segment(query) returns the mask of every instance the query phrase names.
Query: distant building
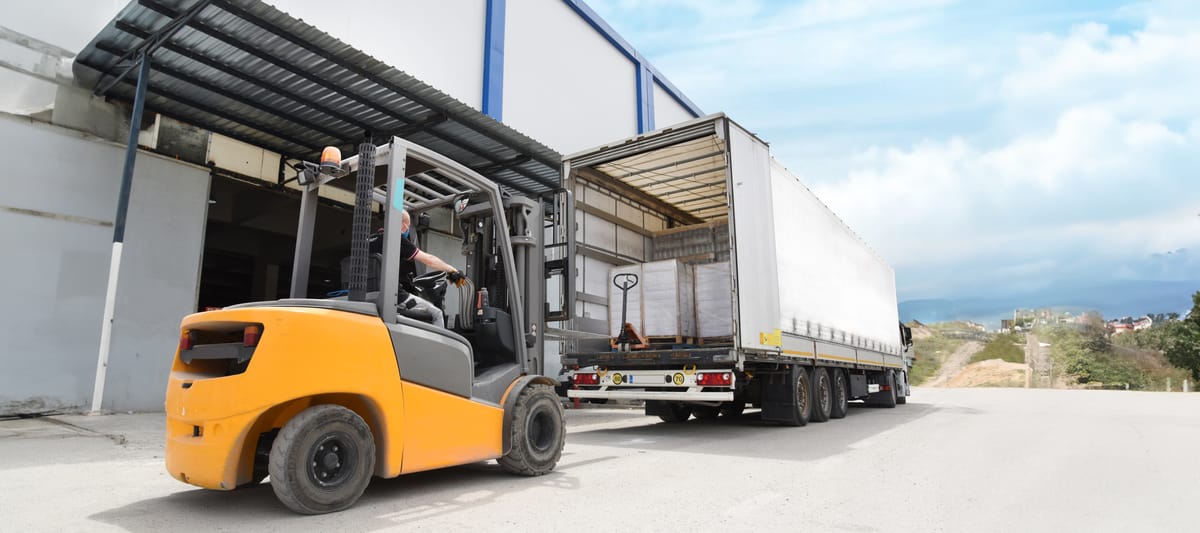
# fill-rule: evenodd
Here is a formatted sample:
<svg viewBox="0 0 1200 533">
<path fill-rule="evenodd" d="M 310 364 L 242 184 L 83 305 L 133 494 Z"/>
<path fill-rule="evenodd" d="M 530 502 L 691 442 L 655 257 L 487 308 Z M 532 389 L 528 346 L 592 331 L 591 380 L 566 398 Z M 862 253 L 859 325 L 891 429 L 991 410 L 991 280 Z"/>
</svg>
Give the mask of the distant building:
<svg viewBox="0 0 1200 533">
<path fill-rule="evenodd" d="M 1000 333 L 1010 333 L 1014 331 L 1014 320 L 1010 319 L 1002 319 L 1001 322 Z"/>
</svg>

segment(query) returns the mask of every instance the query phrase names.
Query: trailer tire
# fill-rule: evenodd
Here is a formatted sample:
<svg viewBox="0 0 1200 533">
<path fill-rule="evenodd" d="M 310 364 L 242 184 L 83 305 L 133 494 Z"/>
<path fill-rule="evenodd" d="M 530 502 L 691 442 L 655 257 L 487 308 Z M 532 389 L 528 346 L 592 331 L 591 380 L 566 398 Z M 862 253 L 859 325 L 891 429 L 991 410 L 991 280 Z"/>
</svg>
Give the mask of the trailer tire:
<svg viewBox="0 0 1200 533">
<path fill-rule="evenodd" d="M 810 381 L 812 385 L 813 399 L 812 412 L 810 418 L 811 422 L 825 422 L 829 420 L 831 413 L 833 400 L 832 387 L 831 381 L 827 370 L 823 367 L 814 367 L 811 372 Z"/>
<path fill-rule="evenodd" d="M 692 406 L 692 415 L 698 420 L 713 420 L 717 419 L 720 413 L 720 406 Z"/>
<path fill-rule="evenodd" d="M 312 515 L 342 510 L 354 504 L 362 494 L 373 476 L 375 464 L 375 446 L 371 430 L 364 420 L 353 411 L 338 405 L 315 405 L 301 412 L 285 424 L 272 444 L 269 463 L 270 484 L 278 499 L 286 506 L 297 513 Z"/>
<path fill-rule="evenodd" d="M 843 418 L 848 414 L 849 400 L 848 385 L 846 375 L 844 371 L 840 369 L 832 369 L 833 374 L 832 378 L 833 388 L 832 392 L 833 398 L 830 414 L 830 418 L 839 419 Z"/>
<path fill-rule="evenodd" d="M 810 374 L 806 369 L 797 366 L 793 368 L 796 375 L 796 382 L 793 389 L 794 395 L 791 399 L 792 411 L 790 419 L 783 421 L 784 424 L 789 426 L 798 427 L 807 425 L 812 415 L 813 407 Z"/>
<path fill-rule="evenodd" d="M 907 396 L 911 393 L 907 379 L 907 373 L 901 373 L 904 383 L 903 390 L 904 394 L 897 393 L 896 403 L 902 405 L 907 403 Z"/>
<path fill-rule="evenodd" d="M 881 405 L 886 408 L 895 408 L 898 402 L 897 398 L 895 374 L 890 369 L 886 374 L 886 382 L 889 386 L 889 394 L 884 395 L 884 399 Z"/>
<path fill-rule="evenodd" d="M 746 407 L 745 402 L 740 401 L 724 402 L 720 407 L 720 415 L 724 418 L 733 419 L 741 417 Z"/>
<path fill-rule="evenodd" d="M 658 415 L 663 422 L 672 423 L 679 423 L 686 422 L 692 414 L 692 407 L 680 402 L 667 402 L 665 406 L 665 410 Z"/>
<path fill-rule="evenodd" d="M 565 442 L 565 419 L 562 406 L 553 389 L 546 385 L 530 384 L 521 391 L 513 407 L 513 416 L 509 435 L 510 450 L 497 460 L 502 468 L 511 473 L 528 476 L 537 476 L 552 472 L 560 458 Z"/>
</svg>

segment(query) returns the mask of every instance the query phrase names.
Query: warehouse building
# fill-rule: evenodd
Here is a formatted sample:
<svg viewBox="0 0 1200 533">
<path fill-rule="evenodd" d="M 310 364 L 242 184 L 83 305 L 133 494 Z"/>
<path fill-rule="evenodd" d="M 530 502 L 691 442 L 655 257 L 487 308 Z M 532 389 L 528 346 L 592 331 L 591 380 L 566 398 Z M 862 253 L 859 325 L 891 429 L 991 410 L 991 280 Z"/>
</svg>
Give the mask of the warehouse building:
<svg viewBox="0 0 1200 533">
<path fill-rule="evenodd" d="M 581 0 L 468 0 L 416 3 L 340 2 L 332 13 L 328 3 L 295 0 L 135 0 L 129 3 L 93 2 L 12 15 L 0 30 L 0 84 L 0 142 L 17 157 L 0 181 L 0 244 L 6 252 L 0 309 L 0 414 L 87 409 L 93 397 L 118 194 L 137 72 L 130 61 L 138 51 L 150 50 L 151 70 L 144 117 L 133 126 L 139 146 L 115 298 L 103 409 L 126 411 L 162 409 L 162 390 L 182 315 L 207 308 L 287 295 L 299 199 L 291 166 L 329 144 L 352 150 L 365 134 L 402 136 L 451 156 L 514 191 L 545 195 L 557 186 L 560 155 L 698 117 L 702 112 Z M 309 291 L 314 296 L 340 287 L 340 262 L 348 253 L 351 192 L 326 187 L 322 195 Z M 611 254 L 636 253 L 643 235 L 621 227 L 621 204 L 583 194 L 579 198 L 590 205 L 579 226 L 591 235 L 611 235 Z M 449 256 L 459 245 L 442 221 L 434 221 L 424 247 Z M 670 221 L 646 219 L 637 228 L 663 229 Z"/>
</svg>

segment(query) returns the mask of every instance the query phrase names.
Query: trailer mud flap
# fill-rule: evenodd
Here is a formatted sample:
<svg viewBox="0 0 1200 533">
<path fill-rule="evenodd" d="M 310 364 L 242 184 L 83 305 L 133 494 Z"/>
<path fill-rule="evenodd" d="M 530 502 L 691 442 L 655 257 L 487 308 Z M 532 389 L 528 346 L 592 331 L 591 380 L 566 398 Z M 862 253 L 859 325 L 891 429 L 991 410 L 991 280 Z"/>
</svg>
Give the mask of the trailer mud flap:
<svg viewBox="0 0 1200 533">
<path fill-rule="evenodd" d="M 766 377 L 763 383 L 761 419 L 765 421 L 774 421 L 783 423 L 787 425 L 803 425 L 807 420 L 798 420 L 799 415 L 796 403 L 796 388 L 802 374 L 806 373 L 805 368 L 799 365 L 790 365 L 786 371 L 774 373 L 768 375 L 758 374 L 756 378 Z"/>
</svg>

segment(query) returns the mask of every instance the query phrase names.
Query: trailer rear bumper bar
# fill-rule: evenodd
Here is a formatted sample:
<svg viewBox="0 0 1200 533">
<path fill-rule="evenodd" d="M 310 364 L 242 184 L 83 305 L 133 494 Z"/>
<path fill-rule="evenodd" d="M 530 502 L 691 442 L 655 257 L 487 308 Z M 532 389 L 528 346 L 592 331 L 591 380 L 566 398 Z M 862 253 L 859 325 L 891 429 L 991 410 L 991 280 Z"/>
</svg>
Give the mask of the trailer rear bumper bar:
<svg viewBox="0 0 1200 533">
<path fill-rule="evenodd" d="M 733 391 L 716 391 L 696 392 L 680 391 L 676 392 L 670 391 L 618 390 L 586 390 L 572 389 L 567 391 L 568 398 L 595 399 L 657 400 L 674 401 L 732 401 L 734 397 Z"/>
</svg>

